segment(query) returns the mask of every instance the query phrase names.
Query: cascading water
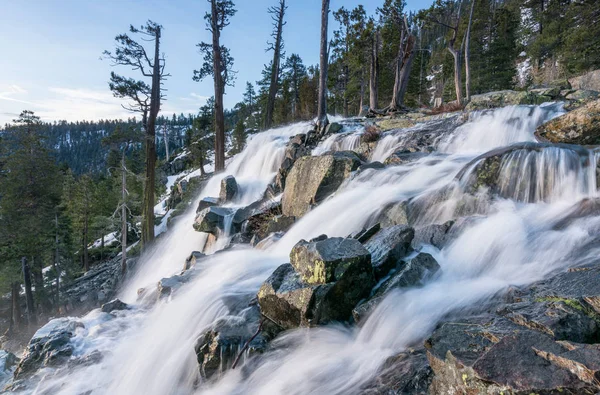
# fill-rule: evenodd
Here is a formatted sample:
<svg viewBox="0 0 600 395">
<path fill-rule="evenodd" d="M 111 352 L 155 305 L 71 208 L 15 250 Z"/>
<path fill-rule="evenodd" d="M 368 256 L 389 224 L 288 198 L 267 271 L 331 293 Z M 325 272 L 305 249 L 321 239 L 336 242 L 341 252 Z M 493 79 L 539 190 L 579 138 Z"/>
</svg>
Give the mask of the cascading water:
<svg viewBox="0 0 600 395">
<path fill-rule="evenodd" d="M 595 197 L 595 155 L 582 149 L 576 153 L 560 148 L 510 152 L 498 162 L 498 197 L 490 202 L 486 213 L 464 229 L 452 243 L 441 250 L 427 247 L 441 265 L 441 275 L 420 288 L 391 292 L 359 329 L 333 325 L 284 333 L 272 342 L 271 350 L 256 358 L 251 368 L 226 371 L 216 382 L 201 383 L 194 352 L 196 337 L 217 319 L 236 319 L 240 314 L 228 301 L 233 297 L 250 298 L 275 268 L 288 261 L 289 250 L 301 238 L 307 239 L 324 233 L 330 236 L 345 236 L 371 223 L 388 204 L 409 200 L 416 201 L 450 187 L 437 204 L 453 205 L 472 192 L 464 185 L 482 159 L 475 156 L 488 150 L 523 141 L 533 141 L 534 126 L 556 114 L 551 108 L 516 107 L 478 114 L 458 129 L 448 130 L 439 146 L 442 153 L 433 153 L 406 165 L 360 171 L 332 196 L 303 217 L 280 239 L 264 250 L 253 250 L 245 247 L 219 252 L 203 260 L 193 268 L 194 275 L 169 300 L 147 309 L 141 306 L 117 314 L 117 318 L 95 311 L 82 318 L 85 328 L 79 330 L 73 341 L 77 346 L 74 356 L 83 356 L 97 349 L 105 356 L 101 362 L 52 375 L 52 369 L 38 385 L 35 393 L 94 394 L 189 394 L 194 393 L 235 394 L 300 394 L 313 393 L 348 394 L 359 393 L 363 385 L 373 378 L 387 358 L 423 341 L 440 320 L 486 302 L 508 286 L 527 284 L 540 279 L 553 271 L 575 263 L 570 257 L 588 243 L 600 227 L 600 217 L 569 223 L 558 231 L 554 225 L 583 197 Z M 245 150 L 232 161 L 223 175 L 234 174 L 243 191 L 234 204 L 244 205 L 258 199 L 280 166 L 288 137 L 306 131 L 307 125 L 297 125 L 256 135 Z M 154 253 L 141 259 L 139 273 L 124 291 L 132 300 L 136 290 L 178 270 L 187 254 L 202 247 L 201 235 L 190 230 L 194 214 L 191 210 L 159 245 Z M 200 196 L 216 196 L 221 178 L 217 176 L 207 184 Z M 599 252 L 595 248 L 579 254 L 580 260 Z M 320 152 L 329 151 L 332 146 L 332 141 L 322 143 Z M 386 145 L 386 152 L 398 147 L 398 142 Z M 560 193 L 566 189 L 575 190 L 573 194 Z"/>
</svg>

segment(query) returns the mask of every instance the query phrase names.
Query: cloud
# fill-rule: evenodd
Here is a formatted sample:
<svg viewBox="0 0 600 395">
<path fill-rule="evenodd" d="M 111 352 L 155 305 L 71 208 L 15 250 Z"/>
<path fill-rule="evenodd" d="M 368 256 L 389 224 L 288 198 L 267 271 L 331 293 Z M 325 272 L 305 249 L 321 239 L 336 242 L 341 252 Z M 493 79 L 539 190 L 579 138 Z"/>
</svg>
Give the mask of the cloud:
<svg viewBox="0 0 600 395">
<path fill-rule="evenodd" d="M 27 104 L 32 104 L 31 102 L 21 99 L 13 97 L 16 96 L 22 96 L 27 94 L 27 90 L 26 90 L 18 85 L 14 84 L 4 87 L 0 87 L 0 100 L 10 101 L 15 102 Z"/>
</svg>

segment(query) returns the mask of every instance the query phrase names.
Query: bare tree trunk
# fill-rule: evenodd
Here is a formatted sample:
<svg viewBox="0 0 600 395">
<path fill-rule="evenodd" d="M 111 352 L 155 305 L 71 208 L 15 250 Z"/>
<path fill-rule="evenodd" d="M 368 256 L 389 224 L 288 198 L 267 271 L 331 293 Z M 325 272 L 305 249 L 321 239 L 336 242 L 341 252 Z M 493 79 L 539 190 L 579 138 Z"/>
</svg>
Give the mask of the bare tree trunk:
<svg viewBox="0 0 600 395">
<path fill-rule="evenodd" d="M 460 52 L 456 51 L 453 47 L 448 47 L 448 49 L 452 55 L 454 59 L 454 80 L 457 103 L 462 106 L 463 104 L 462 79 L 461 70 L 462 68 L 460 56 Z"/>
<path fill-rule="evenodd" d="M 146 136 L 146 168 L 143 207 L 142 241 L 142 245 L 145 249 L 154 242 L 155 236 L 154 228 L 155 182 L 156 154 L 156 119 L 160 110 L 161 90 L 161 75 L 160 50 L 161 28 L 157 27 L 155 35 L 155 48 L 152 79 L 150 111 L 147 121 Z"/>
<path fill-rule="evenodd" d="M 84 219 L 82 240 L 84 271 L 89 272 L 89 254 L 88 249 L 89 239 L 88 230 L 89 226 L 88 199 L 87 193 L 86 191 L 84 213 Z"/>
<path fill-rule="evenodd" d="M 280 72 L 281 50 L 282 31 L 284 23 L 283 20 L 286 8 L 285 4 L 285 0 L 280 0 L 279 6 L 268 11 L 276 14 L 275 20 L 276 24 L 275 43 L 273 47 L 274 56 L 273 57 L 271 72 L 271 78 L 268 97 L 265 120 L 265 129 L 271 128 L 273 121 L 273 116 L 276 96 L 278 89 L 279 76 Z"/>
<path fill-rule="evenodd" d="M 405 16 L 396 62 L 395 73 L 395 78 L 394 89 L 392 99 L 388 111 L 396 111 L 402 108 L 407 87 L 413 60 L 415 53 L 415 37 L 410 32 L 407 21 Z"/>
<path fill-rule="evenodd" d="M 378 29 L 374 34 L 372 42 L 371 58 L 370 69 L 370 81 L 369 85 L 370 93 L 370 110 L 376 110 L 378 106 L 378 91 L 379 69 L 379 55 L 378 57 L 380 33 L 379 33 Z"/>
<path fill-rule="evenodd" d="M 364 75 L 364 71 L 365 70 L 361 71 L 360 90 L 360 94 L 358 117 L 364 116 L 363 105 L 364 107 L 365 86 Z"/>
<path fill-rule="evenodd" d="M 220 31 L 218 25 L 218 9 L 217 0 L 211 0 L 211 21 L 212 39 L 213 61 L 214 78 L 215 104 L 215 168 L 215 172 L 219 172 L 225 169 L 225 135 L 224 112 L 223 104 L 224 84 L 223 76 L 221 71 L 222 67 L 222 57 L 220 45 Z"/>
<path fill-rule="evenodd" d="M 200 161 L 200 168 L 201 176 L 205 176 L 206 174 L 205 170 L 204 169 L 204 155 L 201 155 L 199 159 Z"/>
<path fill-rule="evenodd" d="M 328 33 L 329 0 L 322 0 L 321 25 L 320 59 L 320 73 L 319 80 L 318 103 L 317 126 L 319 133 L 323 133 L 329 122 L 327 115 L 327 84 L 328 62 L 328 41 L 327 37 Z"/>
<path fill-rule="evenodd" d="M 471 98 L 470 81 L 471 83 L 470 72 L 470 36 L 472 21 L 475 0 L 471 0 L 471 6 L 469 19 L 465 39 L 465 46 L 464 50 L 465 62 L 465 83 L 466 103 L 470 102 Z"/>
<path fill-rule="evenodd" d="M 55 212 L 55 251 L 53 263 L 53 268 L 56 274 L 56 296 L 55 303 L 58 312 L 60 308 L 60 280 L 59 259 L 60 256 L 59 251 L 59 234 L 58 213 Z"/>
<path fill-rule="evenodd" d="M 167 127 L 166 122 L 164 126 L 163 124 L 163 136 L 165 143 L 166 157 L 166 161 L 169 162 L 170 160 L 169 147 L 169 143 Z"/>
<path fill-rule="evenodd" d="M 32 291 L 31 276 L 30 269 L 26 257 L 22 257 L 22 271 L 24 279 L 25 290 L 26 294 L 26 299 L 28 322 L 29 325 L 33 325 L 37 324 L 37 317 L 35 311 L 34 300 Z"/>
<path fill-rule="evenodd" d="M 20 282 L 13 282 L 11 285 L 11 321 L 10 326 L 11 324 L 10 333 L 18 332 L 21 328 L 21 310 L 19 294 L 20 294 Z"/>
<path fill-rule="evenodd" d="M 125 153 L 125 149 L 124 148 L 122 158 L 122 196 L 121 219 L 122 221 L 121 228 L 122 235 L 121 236 L 122 252 L 121 265 L 123 277 L 126 273 L 127 269 L 127 234 L 128 230 L 127 221 L 127 209 L 126 202 L 127 198 L 126 181 Z"/>
<path fill-rule="evenodd" d="M 408 87 L 409 79 L 412 68 L 412 66 L 416 51 L 415 50 L 415 44 L 416 38 L 412 35 L 410 35 L 407 40 L 407 47 L 405 53 L 405 57 L 403 66 L 400 75 L 400 88 L 397 95 L 400 107 L 404 104 L 404 98 Z"/>
</svg>

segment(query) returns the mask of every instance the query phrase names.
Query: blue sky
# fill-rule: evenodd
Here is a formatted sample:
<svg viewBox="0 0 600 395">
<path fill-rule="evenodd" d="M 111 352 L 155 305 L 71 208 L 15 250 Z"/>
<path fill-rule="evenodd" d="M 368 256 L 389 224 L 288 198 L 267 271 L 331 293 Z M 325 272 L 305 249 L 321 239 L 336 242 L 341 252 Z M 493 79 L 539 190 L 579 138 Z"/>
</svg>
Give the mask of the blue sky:
<svg viewBox="0 0 600 395">
<path fill-rule="evenodd" d="M 167 99 L 162 108 L 162 114 L 182 113 L 196 113 L 198 109 L 212 93 L 212 82 L 208 80 L 198 83 L 192 81 L 193 70 L 201 65 L 201 58 L 195 46 L 200 41 L 210 41 L 209 32 L 205 30 L 203 16 L 210 6 L 206 0 L 32 0 L 22 1 L 0 0 L 0 52 L 3 56 L 0 62 L 0 126 L 13 119 L 24 109 L 33 110 L 46 121 L 65 119 L 72 121 L 130 117 L 120 106 L 122 101 L 111 96 L 107 83 L 111 68 L 109 60 L 101 59 L 103 49 L 114 49 L 114 36 L 128 30 L 129 24 L 140 25 L 150 18 L 164 26 L 162 50 L 166 53 L 168 71 L 172 76 L 166 81 Z M 222 43 L 230 48 L 235 61 L 234 69 L 238 71 L 236 85 L 226 92 L 225 105 L 228 109 L 240 100 L 247 81 L 255 82 L 273 54 L 264 52 L 271 29 L 270 16 L 265 11 L 278 0 L 235 0 L 237 12 L 222 35 Z M 307 64 L 318 64 L 320 10 L 320 0 L 288 0 L 287 23 L 284 29 L 285 50 L 287 54 L 298 53 Z M 383 0 L 331 0 L 331 9 L 335 10 L 342 6 L 350 9 L 361 3 L 371 15 Z M 414 10 L 427 7 L 432 0 L 408 0 L 407 9 Z M 126 68 L 118 68 L 114 71 L 129 74 Z M 329 30 L 336 28 L 332 17 Z"/>
</svg>

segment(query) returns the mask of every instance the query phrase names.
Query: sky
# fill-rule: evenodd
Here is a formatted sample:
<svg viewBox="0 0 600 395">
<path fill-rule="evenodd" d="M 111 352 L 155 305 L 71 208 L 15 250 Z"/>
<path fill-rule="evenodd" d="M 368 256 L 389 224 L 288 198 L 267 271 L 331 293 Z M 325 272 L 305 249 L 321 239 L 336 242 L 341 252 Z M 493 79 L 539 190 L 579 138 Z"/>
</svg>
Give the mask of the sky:
<svg viewBox="0 0 600 395">
<path fill-rule="evenodd" d="M 210 4 L 205 0 L 32 0 L 23 1 L 0 0 L 0 115 L 0 125 L 13 121 L 23 109 L 32 110 L 45 121 L 66 120 L 70 121 L 126 118 L 132 115 L 120 107 L 125 101 L 113 97 L 108 87 L 108 79 L 111 71 L 135 77 L 135 73 L 122 66 L 113 68 L 109 60 L 102 57 L 102 51 L 115 49 L 114 36 L 127 32 L 130 24 L 139 26 L 149 19 L 161 24 L 164 28 L 162 49 L 166 57 L 166 71 L 172 75 L 165 83 L 167 100 L 162 106 L 161 113 L 169 116 L 174 113 L 195 114 L 212 94 L 213 85 L 210 78 L 200 83 L 192 81 L 193 70 L 201 68 L 202 58 L 195 45 L 201 41 L 211 42 L 210 33 L 206 31 L 203 17 Z M 226 89 L 225 108 L 230 108 L 240 101 L 247 81 L 254 83 L 260 78 L 262 69 L 271 59 L 273 53 L 265 51 L 272 27 L 268 7 L 276 4 L 278 0 L 235 0 L 237 13 L 222 33 L 221 43 L 230 48 L 237 76 L 235 87 Z M 286 54 L 298 53 L 306 65 L 318 64 L 321 0 L 289 0 L 283 36 Z M 370 16 L 384 0 L 331 0 L 330 9 L 352 8 L 362 3 Z M 407 0 L 407 10 L 417 10 L 429 6 L 432 0 Z M 329 32 L 337 28 L 335 21 L 330 17 Z"/>
</svg>

